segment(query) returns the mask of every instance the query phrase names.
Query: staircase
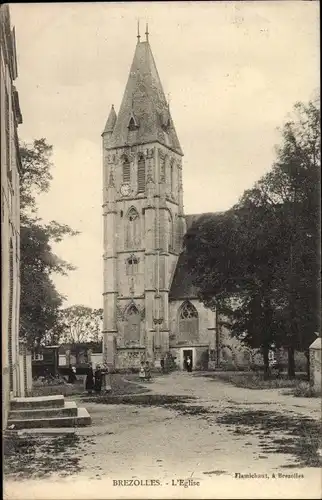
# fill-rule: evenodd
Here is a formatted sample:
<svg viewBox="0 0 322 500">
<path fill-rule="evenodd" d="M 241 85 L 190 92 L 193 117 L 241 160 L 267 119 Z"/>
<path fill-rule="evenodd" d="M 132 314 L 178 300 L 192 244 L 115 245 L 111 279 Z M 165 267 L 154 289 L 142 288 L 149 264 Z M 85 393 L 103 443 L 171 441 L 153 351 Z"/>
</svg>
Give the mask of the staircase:
<svg viewBox="0 0 322 500">
<path fill-rule="evenodd" d="M 10 410 L 7 427 L 14 430 L 27 429 L 56 428 L 76 427 L 91 425 L 91 418 L 88 412 L 85 408 L 78 408 L 75 402 L 69 401 L 65 401 L 64 395 L 53 395 L 55 396 L 35 397 L 25 397 L 12 399 L 10 403 Z"/>
</svg>

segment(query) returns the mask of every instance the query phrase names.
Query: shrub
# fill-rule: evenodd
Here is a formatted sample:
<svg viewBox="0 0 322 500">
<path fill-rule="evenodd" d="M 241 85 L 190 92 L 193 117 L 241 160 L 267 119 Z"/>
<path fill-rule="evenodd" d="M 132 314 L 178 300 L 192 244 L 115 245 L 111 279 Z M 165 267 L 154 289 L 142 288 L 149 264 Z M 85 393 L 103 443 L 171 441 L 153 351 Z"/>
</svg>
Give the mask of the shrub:
<svg viewBox="0 0 322 500">
<path fill-rule="evenodd" d="M 308 398 L 317 397 L 321 397 L 321 392 L 316 391 L 311 384 L 307 382 L 301 381 L 296 386 L 292 392 L 293 395 L 297 397 L 304 397 Z"/>
</svg>

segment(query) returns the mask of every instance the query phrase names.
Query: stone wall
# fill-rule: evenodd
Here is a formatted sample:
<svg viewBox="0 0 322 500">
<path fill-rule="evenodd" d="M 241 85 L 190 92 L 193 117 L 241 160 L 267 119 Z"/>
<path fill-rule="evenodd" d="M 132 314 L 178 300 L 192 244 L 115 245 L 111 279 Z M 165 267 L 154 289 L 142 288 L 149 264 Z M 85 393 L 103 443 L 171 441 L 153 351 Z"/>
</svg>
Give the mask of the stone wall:
<svg viewBox="0 0 322 500">
<path fill-rule="evenodd" d="M 20 211 L 19 188 L 19 168 L 20 162 L 17 132 L 17 124 L 23 123 L 19 107 L 18 93 L 15 87 L 14 82 L 18 75 L 16 53 L 15 38 L 11 27 L 9 5 L 2 5 L 0 13 L 1 47 L 0 57 L 1 113 L 1 239 L 1 285 L 2 313 L 1 326 L 2 348 L 2 376 L 3 430 L 7 420 L 10 396 L 20 396 L 19 341 L 20 265 Z"/>
<path fill-rule="evenodd" d="M 117 348 L 116 364 L 116 368 L 120 370 L 124 370 L 130 368 L 139 369 L 141 365 L 141 361 L 144 361 L 145 349 L 143 348 Z"/>
</svg>

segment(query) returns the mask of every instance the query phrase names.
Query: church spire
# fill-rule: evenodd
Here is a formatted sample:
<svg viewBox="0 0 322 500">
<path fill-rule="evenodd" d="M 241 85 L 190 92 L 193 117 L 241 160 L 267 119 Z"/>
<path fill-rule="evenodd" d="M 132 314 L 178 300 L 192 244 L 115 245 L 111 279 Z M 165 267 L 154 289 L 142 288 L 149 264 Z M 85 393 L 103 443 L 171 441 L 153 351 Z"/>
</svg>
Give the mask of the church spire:
<svg viewBox="0 0 322 500">
<path fill-rule="evenodd" d="M 112 133 L 117 119 L 117 116 L 114 107 L 114 105 L 112 105 L 107 121 L 102 135 L 109 133 Z"/>
<path fill-rule="evenodd" d="M 137 43 L 127 83 L 117 118 L 113 108 L 113 118 L 109 118 L 107 124 L 112 131 L 109 143 L 109 148 L 122 147 L 126 145 L 145 144 L 157 142 L 166 146 L 179 154 L 183 155 L 177 135 L 171 118 L 168 103 L 160 79 L 148 39 L 149 33 L 147 23 L 146 28 L 146 40 Z M 130 119 L 133 118 L 135 127 Z M 138 37 L 140 37 L 138 24 Z"/>
</svg>

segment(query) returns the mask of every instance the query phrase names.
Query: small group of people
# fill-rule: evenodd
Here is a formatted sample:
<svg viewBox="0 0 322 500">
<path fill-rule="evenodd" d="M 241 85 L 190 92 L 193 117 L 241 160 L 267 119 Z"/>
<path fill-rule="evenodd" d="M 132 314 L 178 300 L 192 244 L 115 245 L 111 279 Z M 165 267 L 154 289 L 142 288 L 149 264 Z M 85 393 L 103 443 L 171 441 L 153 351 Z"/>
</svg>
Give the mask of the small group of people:
<svg viewBox="0 0 322 500">
<path fill-rule="evenodd" d="M 97 393 L 101 393 L 102 387 L 104 377 L 108 372 L 108 368 L 104 366 L 102 369 L 100 365 L 96 365 L 95 373 L 94 371 L 91 364 L 89 362 L 88 367 L 88 369 L 86 377 L 85 386 L 86 391 L 91 395 L 93 391 Z"/>
<path fill-rule="evenodd" d="M 147 362 L 142 361 L 141 364 L 140 371 L 139 375 L 140 379 L 149 380 L 151 380 L 151 369 L 149 361 L 145 361 Z"/>
</svg>

